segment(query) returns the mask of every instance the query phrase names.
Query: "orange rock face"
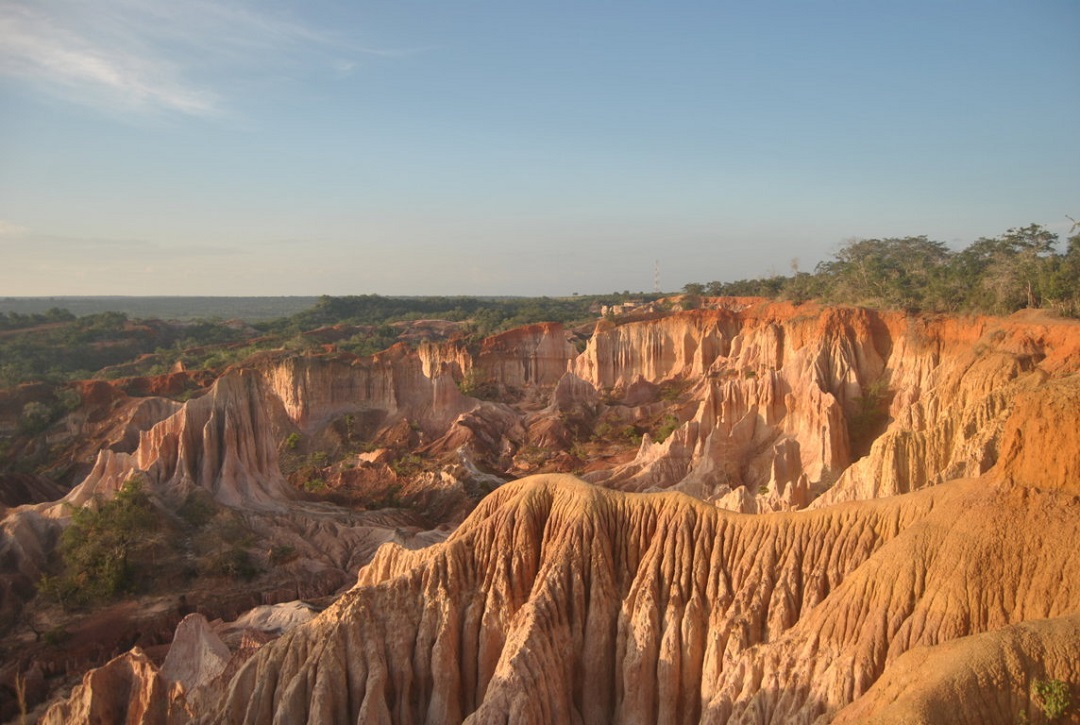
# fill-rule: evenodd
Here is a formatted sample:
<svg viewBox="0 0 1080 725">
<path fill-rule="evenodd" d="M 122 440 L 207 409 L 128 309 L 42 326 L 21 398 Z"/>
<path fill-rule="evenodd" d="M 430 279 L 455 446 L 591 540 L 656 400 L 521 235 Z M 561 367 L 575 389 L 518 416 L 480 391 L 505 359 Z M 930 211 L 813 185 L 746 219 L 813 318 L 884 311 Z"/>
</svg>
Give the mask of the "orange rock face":
<svg viewBox="0 0 1080 725">
<path fill-rule="evenodd" d="M 723 512 L 680 494 L 627 495 L 591 487 L 566 476 L 541 476 L 506 486 L 490 496 L 447 543 L 414 552 L 387 545 L 361 573 L 358 585 L 322 616 L 268 646 L 237 674 L 219 708 L 203 717 L 206 722 L 585 722 L 804 722 L 863 712 L 900 717 L 925 698 L 948 693 L 910 676 L 913 661 L 949 661 L 950 671 L 940 676 L 972 702 L 1005 702 L 1002 709 L 981 708 L 985 722 L 1012 722 L 1017 708 L 1027 708 L 1029 667 L 1001 663 L 958 638 L 993 636 L 996 647 L 1013 647 L 1040 658 L 1041 649 L 1027 649 L 1024 637 L 1034 637 L 1058 654 L 1040 659 L 1047 677 L 1075 681 L 1080 643 L 1080 589 L 1062 584 L 1080 582 L 1080 555 L 1060 543 L 1077 534 L 1080 504 L 1074 497 L 980 480 L 956 483 L 889 500 L 845 504 L 821 511 L 751 517 Z M 989 670 L 1010 679 L 1011 694 L 984 696 L 975 689 Z"/>
<path fill-rule="evenodd" d="M 474 365 L 485 378 L 493 379 L 503 385 L 516 388 L 524 388 L 530 386 L 553 386 L 566 373 L 568 364 L 576 354 L 576 349 L 568 340 L 561 325 L 548 323 L 527 326 L 485 339 Z"/>
<path fill-rule="evenodd" d="M 1038 722 L 1035 681 L 1059 680 L 1080 688 L 1080 557 L 1073 543 L 1080 531 L 1080 323 L 1027 313 L 1005 318 L 925 316 L 736 299 L 720 306 L 616 324 L 603 320 L 581 353 L 560 325 L 535 325 L 487 339 L 476 349 L 459 342 L 398 346 L 373 356 L 271 357 L 223 376 L 206 393 L 185 403 L 145 403 L 131 418 L 67 502 L 78 505 L 139 472 L 164 496 L 201 487 L 224 505 L 262 512 L 284 526 L 291 546 L 328 569 L 358 573 L 357 584 L 321 615 L 262 648 L 227 681 L 185 676 L 190 692 L 163 695 L 156 670 L 133 660 L 107 666 L 127 674 L 116 698 L 149 722 L 394 722 L 547 723 L 1014 722 L 1019 713 Z M 584 476 L 542 475 L 501 486 L 489 495 L 447 541 L 418 549 L 405 548 L 393 518 L 344 520 L 296 502 L 279 469 L 287 435 L 334 442 L 344 418 L 379 448 L 356 459 L 364 468 L 340 479 L 390 475 L 388 449 L 408 447 L 467 469 L 474 454 L 502 473 L 525 453 L 555 449 Z M 62 510 L 41 505 L 5 519 L 0 554 L 18 560 L 44 557 L 34 533 Z M 644 431 L 640 443 L 606 459 L 578 460 L 603 424 L 608 431 Z M 459 512 L 454 479 L 432 474 L 400 489 Z M 90 678 L 61 712 L 73 722 L 92 721 L 99 695 Z M 473 382 L 491 382 L 505 399 L 484 401 L 469 394 Z"/>
<path fill-rule="evenodd" d="M 1022 316 L 1007 319 L 910 316 L 858 309 L 747 303 L 744 309 L 701 310 L 600 330 L 573 364 L 576 374 L 600 389 L 628 387 L 638 376 L 655 384 L 679 379 L 690 385 L 678 430 L 663 444 L 647 442 L 634 462 L 588 477 L 601 485 L 631 490 L 677 487 L 698 496 L 746 511 L 802 507 L 824 492 L 817 505 L 903 493 L 957 477 L 979 475 L 997 463 L 1002 436 L 1018 396 L 1080 371 L 1080 325 L 1074 321 Z M 1071 445 L 1061 453 L 1075 461 L 1077 446 Z M 733 499 L 727 492 L 746 488 Z"/>
<path fill-rule="evenodd" d="M 70 698 L 51 707 L 40 721 L 44 725 L 74 725 L 78 723 L 151 723 L 165 725 L 187 722 L 191 717 L 183 705 L 181 689 L 167 681 L 148 658 L 140 650 L 133 650 L 88 673 L 73 690 Z"/>
<path fill-rule="evenodd" d="M 268 502 L 284 494 L 276 479 L 276 448 L 294 430 L 316 440 L 347 415 L 369 440 L 405 425 L 420 434 L 419 446 L 432 455 L 447 455 L 465 446 L 497 467 L 528 445 L 566 450 L 592 433 L 580 429 L 601 419 L 641 426 L 667 410 L 674 431 L 661 443 L 646 435 L 634 459 L 600 467 L 586 461 L 591 483 L 631 491 L 674 489 L 741 511 L 785 510 L 902 493 L 958 477 L 979 475 L 997 464 L 1008 434 L 1015 448 L 1022 423 L 1008 424 L 1017 403 L 1059 384 L 1080 370 L 1078 323 L 1023 315 L 1005 319 L 911 316 L 853 308 L 828 308 L 738 300 L 727 308 L 690 311 L 619 325 L 603 322 L 580 355 L 560 325 L 533 325 L 487 339 L 473 355 L 459 342 L 395 347 L 366 359 L 349 356 L 291 357 L 230 373 L 166 421 L 169 410 L 154 410 L 139 445 L 114 449 L 134 453 L 133 465 L 162 481 L 185 481 L 211 490 L 223 503 Z M 524 401 L 515 408 L 481 401 L 462 392 L 465 380 L 488 382 Z M 1061 451 L 1065 469 L 1076 463 L 1070 446 Z"/>
</svg>

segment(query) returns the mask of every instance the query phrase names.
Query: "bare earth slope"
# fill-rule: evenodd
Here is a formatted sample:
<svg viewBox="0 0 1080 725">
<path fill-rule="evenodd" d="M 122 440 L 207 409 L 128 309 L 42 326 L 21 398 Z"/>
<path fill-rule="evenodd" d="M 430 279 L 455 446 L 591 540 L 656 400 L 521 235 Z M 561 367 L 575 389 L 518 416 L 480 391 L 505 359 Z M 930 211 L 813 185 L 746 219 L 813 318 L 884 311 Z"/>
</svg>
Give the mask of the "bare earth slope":
<svg viewBox="0 0 1080 725">
<path fill-rule="evenodd" d="M 891 667 L 910 668 L 912 658 L 954 659 L 949 685 L 966 693 L 992 664 L 1007 690 L 1002 708 L 983 708 L 982 722 L 1012 722 L 1016 709 L 1025 709 L 1029 668 L 991 657 L 935 652 L 934 645 L 998 630 L 996 644 L 1040 657 L 1019 634 L 1051 640 L 1055 656 L 1040 659 L 1047 676 L 1076 682 L 1080 657 L 1080 554 L 1071 546 L 1080 520 L 1080 503 L 1072 494 L 1016 487 L 985 479 L 957 482 L 902 497 L 841 505 L 820 511 L 756 516 L 727 513 L 679 494 L 633 495 L 593 488 L 567 476 L 551 475 L 513 483 L 491 495 L 447 543 L 416 552 L 386 545 L 361 575 L 359 584 L 321 617 L 267 646 L 233 680 L 220 710 L 204 718 L 208 722 L 533 722 L 808 722 L 832 717 L 882 682 L 864 706 L 879 716 L 917 712 L 926 695 L 903 690 L 918 678 L 891 678 Z M 1021 622 L 1038 623 L 1011 638 Z"/>
<path fill-rule="evenodd" d="M 840 712 L 834 723 L 876 722 L 887 725 L 911 722 L 980 724 L 994 721 L 1041 722 L 1041 709 L 1028 700 L 1034 680 L 1048 678 L 1046 673 L 1053 672 L 1059 680 L 1075 682 L 1080 670 L 1077 661 L 1077 634 L 1080 630 L 1080 614 L 1052 619 L 1027 622 L 929 647 L 915 648 L 898 659 L 868 693 Z M 1078 720 L 1074 712 L 1070 722 Z"/>
</svg>

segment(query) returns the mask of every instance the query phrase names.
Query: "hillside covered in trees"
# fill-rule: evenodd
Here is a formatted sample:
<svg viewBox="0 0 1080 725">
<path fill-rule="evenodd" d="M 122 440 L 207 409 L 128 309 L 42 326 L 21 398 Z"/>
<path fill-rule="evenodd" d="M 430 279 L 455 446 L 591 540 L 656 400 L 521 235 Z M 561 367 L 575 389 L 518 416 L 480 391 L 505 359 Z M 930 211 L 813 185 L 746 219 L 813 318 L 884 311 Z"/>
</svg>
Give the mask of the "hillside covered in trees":
<svg viewBox="0 0 1080 725">
<path fill-rule="evenodd" d="M 924 236 L 847 241 L 831 259 L 819 263 L 813 273 L 795 272 L 789 276 L 775 276 L 729 282 L 689 283 L 683 289 L 688 294 L 716 296 L 759 296 L 798 300 L 816 299 L 828 302 L 884 308 L 948 312 L 979 312 L 1004 315 L 1026 307 L 1050 308 L 1068 316 L 1080 316 L 1080 236 L 1075 225 L 1061 252 L 1059 235 L 1033 223 L 992 238 L 980 238 L 962 250 L 954 252 L 943 243 Z"/>
</svg>

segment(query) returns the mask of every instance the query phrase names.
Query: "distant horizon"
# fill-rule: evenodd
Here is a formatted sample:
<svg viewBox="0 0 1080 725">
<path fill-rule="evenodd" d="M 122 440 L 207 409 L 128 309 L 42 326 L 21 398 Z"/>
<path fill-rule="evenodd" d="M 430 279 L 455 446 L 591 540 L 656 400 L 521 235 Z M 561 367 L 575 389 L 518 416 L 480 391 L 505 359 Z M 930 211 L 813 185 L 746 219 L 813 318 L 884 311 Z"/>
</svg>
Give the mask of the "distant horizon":
<svg viewBox="0 0 1080 725">
<path fill-rule="evenodd" d="M 645 0 L 630 5 L 478 2 L 363 5 L 289 0 L 213 2 L 28 0 L 0 5 L 5 41 L 0 47 L 0 290 L 12 296 L 411 296 L 568 296 L 593 290 L 652 289 L 655 259 L 665 288 L 810 270 L 847 239 L 926 235 L 954 247 L 1035 222 L 1063 235 L 1080 212 L 1080 92 L 1080 4 L 1071 0 L 915 0 L 892 4 L 786 0 L 765 4 Z"/>
<path fill-rule="evenodd" d="M 391 292 L 364 290 L 339 292 L 241 293 L 232 294 L 179 292 L 170 294 L 78 293 L 65 292 L 57 293 L 9 294 L 0 292 L 0 300 L 25 299 L 164 299 L 187 298 L 212 299 L 317 299 L 324 296 L 339 297 L 372 295 L 403 298 L 418 297 L 511 298 L 554 298 L 580 296 L 602 296 L 616 294 L 656 294 L 651 287 L 634 289 L 626 287 L 600 291 L 544 292 L 457 292 L 453 291 Z M 677 287 L 670 287 L 665 283 L 661 284 L 660 295 L 681 294 L 685 285 L 695 283 L 706 284 L 717 281 L 725 283 L 748 279 L 765 279 L 775 277 L 788 277 L 796 271 L 814 272 L 818 264 L 831 258 L 845 243 L 858 239 L 881 238 L 900 238 L 924 236 L 933 241 L 941 242 L 952 251 L 960 251 L 978 239 L 945 241 L 928 234 L 897 234 L 872 237 L 849 236 L 838 242 L 819 259 L 813 260 L 813 264 L 804 264 L 805 260 L 795 257 L 787 261 L 787 265 L 771 265 L 768 270 L 739 277 L 728 275 L 714 277 L 700 276 L 680 281 Z M 995 233 L 983 235 L 978 238 L 994 238 L 1014 229 L 1036 224 L 1056 234 L 1058 251 L 1064 251 L 1067 240 L 1076 232 L 1077 223 L 1070 215 L 1063 215 L 1064 221 L 1053 223 L 1030 221 L 1014 224 Z M 656 272 L 657 259 L 649 268 L 650 273 Z M 662 263 L 659 268 L 662 274 Z"/>
</svg>

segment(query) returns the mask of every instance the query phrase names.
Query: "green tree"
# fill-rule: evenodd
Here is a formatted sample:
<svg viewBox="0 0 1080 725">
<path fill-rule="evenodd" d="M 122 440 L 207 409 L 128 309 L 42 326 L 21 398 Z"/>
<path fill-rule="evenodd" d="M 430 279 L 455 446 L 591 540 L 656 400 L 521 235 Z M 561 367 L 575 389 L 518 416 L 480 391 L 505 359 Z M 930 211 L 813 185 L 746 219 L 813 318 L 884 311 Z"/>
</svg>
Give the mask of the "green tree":
<svg viewBox="0 0 1080 725">
<path fill-rule="evenodd" d="M 1001 314 L 1006 314 L 1022 308 L 1039 306 L 1046 292 L 1052 292 L 1049 287 L 1057 261 L 1054 249 L 1058 236 L 1035 223 L 1026 227 L 1010 229 L 998 238 L 977 240 L 960 254 L 962 283 L 974 285 L 970 299 L 972 306 Z"/>
<path fill-rule="evenodd" d="M 1071 703 L 1070 687 L 1068 683 L 1059 679 L 1035 680 L 1032 688 L 1047 719 L 1052 722 L 1061 718 L 1070 707 Z"/>
<path fill-rule="evenodd" d="M 36 435 L 47 429 L 53 418 L 53 413 L 49 406 L 37 401 L 30 401 L 24 405 L 18 423 L 18 431 L 25 435 Z"/>
<path fill-rule="evenodd" d="M 832 260 L 819 264 L 816 272 L 826 278 L 826 294 L 832 301 L 914 309 L 921 309 L 924 305 L 926 293 L 947 263 L 950 255 L 943 243 L 929 240 L 925 235 L 915 237 L 853 240 L 846 243 Z"/>
<path fill-rule="evenodd" d="M 793 263 L 791 277 L 775 276 L 726 282 L 713 281 L 703 286 L 709 296 L 759 296 L 803 301 L 820 298 L 831 302 L 917 310 L 959 311 L 964 310 L 1007 314 L 1024 307 L 1051 307 L 1067 315 L 1080 316 L 1080 243 L 1079 224 L 1074 224 L 1064 255 L 1055 252 L 1058 236 L 1036 223 L 1013 229 L 997 237 L 981 237 L 960 252 L 952 252 L 943 244 L 923 236 L 879 239 L 856 239 L 845 242 L 832 258 L 819 263 L 814 274 L 802 273 Z"/>
<path fill-rule="evenodd" d="M 106 601 L 134 589 L 137 571 L 150 564 L 146 557 L 159 542 L 152 535 L 159 527 L 155 508 L 140 479 L 132 478 L 108 501 L 98 501 L 73 511 L 70 523 L 62 535 L 59 548 L 62 570 L 55 577 L 43 577 L 38 589 L 66 607 Z"/>
<path fill-rule="evenodd" d="M 1038 305 L 1055 309 L 1064 314 L 1074 316 L 1080 315 L 1080 234 L 1067 238 L 1065 254 L 1050 254 L 1039 257 L 1033 262 L 1035 282 L 1035 287 L 1039 296 Z"/>
</svg>

